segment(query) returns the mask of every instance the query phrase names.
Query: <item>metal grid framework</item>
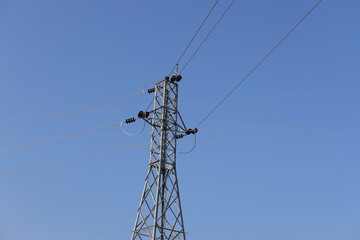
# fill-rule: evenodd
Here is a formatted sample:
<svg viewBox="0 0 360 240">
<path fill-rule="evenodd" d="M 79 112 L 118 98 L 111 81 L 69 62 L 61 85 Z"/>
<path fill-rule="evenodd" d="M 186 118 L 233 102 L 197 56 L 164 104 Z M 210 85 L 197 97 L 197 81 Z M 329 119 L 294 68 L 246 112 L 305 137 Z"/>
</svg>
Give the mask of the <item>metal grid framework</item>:
<svg viewBox="0 0 360 240">
<path fill-rule="evenodd" d="M 156 84 L 153 109 L 149 118 L 143 119 L 152 126 L 152 130 L 150 150 L 150 159 L 148 171 L 145 180 L 144 189 L 138 210 L 134 228 L 131 239 L 134 240 L 148 239 L 155 240 L 186 240 L 185 234 L 183 216 L 182 212 L 176 167 L 176 150 L 177 134 L 186 132 L 186 127 L 182 120 L 178 110 L 178 84 L 167 78 Z M 177 123 L 179 117 L 182 124 Z"/>
</svg>

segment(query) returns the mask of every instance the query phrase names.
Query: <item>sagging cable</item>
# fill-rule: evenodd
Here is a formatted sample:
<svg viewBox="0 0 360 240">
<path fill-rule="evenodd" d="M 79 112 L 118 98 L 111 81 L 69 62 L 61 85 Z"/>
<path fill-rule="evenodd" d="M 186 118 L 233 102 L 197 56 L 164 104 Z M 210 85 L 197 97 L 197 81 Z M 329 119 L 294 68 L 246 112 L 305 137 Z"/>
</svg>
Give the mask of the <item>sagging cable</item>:
<svg viewBox="0 0 360 240">
<path fill-rule="evenodd" d="M 193 134 L 194 138 L 193 146 L 192 147 L 189 151 L 185 152 L 178 152 L 181 154 L 186 154 L 190 153 L 196 148 L 197 142 L 196 134 Z"/>
</svg>

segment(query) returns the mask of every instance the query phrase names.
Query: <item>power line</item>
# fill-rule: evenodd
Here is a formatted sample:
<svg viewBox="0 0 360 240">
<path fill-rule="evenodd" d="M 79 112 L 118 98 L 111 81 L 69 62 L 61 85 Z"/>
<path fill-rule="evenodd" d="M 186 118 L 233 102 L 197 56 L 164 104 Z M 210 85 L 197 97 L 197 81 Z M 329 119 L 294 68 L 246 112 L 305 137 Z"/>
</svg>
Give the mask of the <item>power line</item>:
<svg viewBox="0 0 360 240">
<path fill-rule="evenodd" d="M 324 135 L 310 136 L 292 137 L 288 137 L 268 138 L 260 138 L 240 139 L 230 140 L 208 141 L 196 142 L 199 143 L 219 143 L 238 142 L 257 141 L 265 141 L 284 140 L 293 140 L 300 139 L 319 138 L 326 138 L 339 137 L 356 136 L 360 136 L 360 133 L 356 133 L 352 134 L 342 134 Z M 84 148 L 89 148 L 94 147 L 99 148 L 124 147 L 128 145 L 94 145 L 92 146 L 76 146 L 79 148 L 86 147 Z M 188 142 L 186 143 L 178 143 L 181 144 L 193 144 L 192 142 Z"/>
<path fill-rule="evenodd" d="M 176 62 L 174 66 L 169 74 L 169 77 L 173 72 L 184 55 L 187 51 L 194 40 L 198 34 L 209 17 L 216 6 L 218 4 L 219 0 L 216 0 L 212 7 L 206 16 L 189 42 Z"/>
<path fill-rule="evenodd" d="M 47 113 L 23 115 L 16 115 L 0 116 L 0 119 L 4 119 L 19 118 L 28 118 L 33 117 L 46 116 L 62 114 L 63 112 L 61 113 Z M 110 111 L 127 110 L 136 109 L 139 107 L 127 107 L 125 108 L 113 108 L 101 109 L 89 110 L 81 111 L 81 113 L 88 112 L 97 112 L 106 111 Z"/>
<path fill-rule="evenodd" d="M 197 142 L 200 143 L 223 143 L 238 142 L 257 141 L 265 141 L 284 140 L 296 140 L 307 139 L 326 138 L 341 137 L 360 136 L 360 133 L 354 133 L 352 134 L 340 134 L 326 135 L 308 136 L 292 137 L 288 137 L 268 138 L 259 138 L 247 139 L 227 140 L 211 141 L 207 141 Z"/>
<path fill-rule="evenodd" d="M 0 138 L 0 141 L 15 141 L 32 140 L 37 140 L 53 138 L 54 137 L 22 137 L 18 138 Z M 68 137 L 71 138 L 81 138 L 98 137 L 107 137 L 118 136 L 122 136 L 126 135 L 121 133 L 119 134 L 100 134 L 92 135 L 76 136 Z"/>
<path fill-rule="evenodd" d="M 343 90 L 331 91 L 319 92 L 315 92 L 296 94 L 291 94 L 275 95 L 271 96 L 255 97 L 240 98 L 232 99 L 227 99 L 225 100 L 226 102 L 241 101 L 260 100 L 267 99 L 273 99 L 280 98 L 293 97 L 308 96 L 317 95 L 321 95 L 332 94 L 341 93 L 360 92 L 360 89 L 354 89 L 350 90 Z M 184 103 L 184 105 L 191 104 L 203 104 L 220 102 L 217 100 L 210 100 L 208 101 L 201 101 Z"/>
<path fill-rule="evenodd" d="M 197 143 L 199 144 L 220 143 L 243 142 L 267 141 L 273 141 L 290 140 L 313 139 L 329 138 L 338 137 L 343 137 L 360 136 L 360 133 L 355 133 L 351 134 L 343 134 L 323 135 L 311 136 L 289 137 L 267 138 L 263 138 L 241 139 L 230 140 L 208 141 L 201 141 Z M 112 151 L 97 154 L 70 160 L 58 162 L 51 164 L 43 165 L 27 169 L 21 170 L 0 174 L 0 177 L 23 173 L 27 172 L 55 166 L 69 163 L 81 160 L 109 154 L 113 153 L 143 146 L 149 145 L 149 143 L 141 144 L 133 145 L 123 148 Z M 119 147 L 119 145 L 112 145 L 111 147 Z M 193 144 L 189 142 L 190 143 L 180 143 L 183 144 Z"/>
<path fill-rule="evenodd" d="M 284 124 L 264 125 L 248 126 L 238 127 L 226 128 L 222 128 L 204 129 L 200 131 L 214 131 L 233 130 L 245 129 L 262 128 L 282 127 L 305 126 L 306 125 L 315 125 L 330 124 L 349 123 L 360 122 L 360 120 L 344 120 L 342 121 L 332 121 L 312 122 L 296 123 Z"/>
<path fill-rule="evenodd" d="M 134 145 L 124 148 L 119 149 L 112 151 L 106 152 L 88 156 L 82 157 L 64 161 L 54 163 L 45 165 L 43 165 L 27 169 L 10 172 L 2 174 L 0 174 L 0 177 L 2 177 L 17 174 L 33 171 L 45 168 L 56 166 L 69 163 L 75 162 L 81 160 L 87 159 L 95 157 L 102 156 L 117 152 L 127 150 L 132 148 L 141 147 L 139 146 L 149 145 L 147 144 L 137 144 L 139 145 Z"/>
<path fill-rule="evenodd" d="M 323 0 L 319 0 L 302 18 L 275 46 L 262 58 L 260 62 L 256 64 L 248 74 L 238 83 L 210 112 L 201 120 L 197 126 L 197 128 L 213 114 L 225 101 L 228 97 L 232 95 L 239 86 L 248 79 L 248 77 L 252 75 L 252 73 L 256 71 L 259 66 L 277 49 L 291 34 L 310 14 L 321 2 Z"/>
<path fill-rule="evenodd" d="M 237 127 L 221 128 L 201 129 L 200 132 L 215 131 L 219 131 L 234 130 L 245 129 L 262 128 L 285 127 L 303 126 L 310 125 L 336 124 L 349 123 L 353 123 L 360 122 L 360 120 L 341 120 L 337 121 L 327 121 L 313 122 L 293 123 L 281 124 L 259 125 L 243 126 Z M 101 134 L 97 135 L 73 136 L 68 138 L 79 138 L 100 137 L 108 137 L 119 136 L 123 136 L 126 134 Z M 33 140 L 44 139 L 48 139 L 51 137 L 36 137 L 32 138 L 30 137 L 28 138 L 7 138 L 1 139 L 0 137 L 0 141 L 8 141 L 13 140 L 11 141 L 22 140 Z M 79 148 L 79 146 L 56 146 L 58 147 L 44 147 L 30 148 L 33 149 L 41 149 L 64 148 Z M 95 147 L 93 146 L 80 146 L 81 147 Z M 125 145 L 115 145 L 118 146 L 127 146 Z"/>
<path fill-rule="evenodd" d="M 126 147 L 131 145 L 84 145 L 80 146 L 59 146 L 41 147 L 31 147 L 26 149 L 41 149 L 39 150 L 48 149 L 71 149 L 88 148 L 98 148 L 115 147 Z"/>
<path fill-rule="evenodd" d="M 23 145 L 17 147 L 0 150 L 0 154 L 2 152 L 6 152 L 10 151 L 17 150 L 32 146 L 37 145 L 44 143 L 55 141 L 61 139 L 63 139 L 78 135 L 82 134 L 99 130 L 107 128 L 113 126 L 121 124 L 119 123 L 114 123 L 109 125 L 103 126 L 96 128 L 83 131 L 70 134 L 62 136 L 52 138 L 45 140 Z"/>
<path fill-rule="evenodd" d="M 180 72 L 181 73 L 186 69 L 188 65 L 192 60 L 201 48 L 218 25 L 226 14 L 227 14 L 228 11 L 233 5 L 236 0 L 232 0 L 231 2 L 224 12 L 218 20 L 213 27 L 209 32 L 202 42 L 193 54 L 186 63 Z"/>
<path fill-rule="evenodd" d="M 230 99 L 226 99 L 226 102 L 243 101 L 250 101 L 254 100 L 271 99 L 279 98 L 296 97 L 304 96 L 321 95 L 334 94 L 341 93 L 345 93 L 360 92 L 360 89 L 352 89 L 348 90 L 338 90 L 332 91 L 314 92 L 295 94 L 291 94 L 275 95 L 271 96 L 253 97 L 240 98 Z M 44 116 L 62 114 L 60 113 L 44 113 L 42 114 L 21 115 L 5 116 L 1 116 L 0 119 L 15 118 L 22 118 L 29 117 Z M 140 107 L 129 107 L 125 108 L 113 108 L 101 109 L 93 110 L 81 111 L 84 112 L 91 112 L 112 111 L 126 110 L 139 109 L 139 108 Z M 201 104 L 216 103 L 220 101 L 218 100 L 209 100 L 205 101 L 187 102 L 180 104 L 181 105 L 190 105 Z M 145 106 L 141 107 L 140 108 L 146 108 L 145 107 Z"/>
<path fill-rule="evenodd" d="M 126 99 L 139 95 L 144 94 L 144 92 L 139 92 L 141 93 L 138 93 L 124 97 L 115 99 L 97 104 L 89 106 L 83 108 L 68 112 L 59 113 L 55 115 L 51 116 L 41 119 L 29 122 L 11 127 L 3 129 L 0 130 L 0 133 L 26 126 L 31 125 L 42 122 L 48 120 L 57 118 L 63 116 L 71 114 L 73 114 L 85 111 L 86 110 L 100 106 L 122 100 Z"/>
</svg>

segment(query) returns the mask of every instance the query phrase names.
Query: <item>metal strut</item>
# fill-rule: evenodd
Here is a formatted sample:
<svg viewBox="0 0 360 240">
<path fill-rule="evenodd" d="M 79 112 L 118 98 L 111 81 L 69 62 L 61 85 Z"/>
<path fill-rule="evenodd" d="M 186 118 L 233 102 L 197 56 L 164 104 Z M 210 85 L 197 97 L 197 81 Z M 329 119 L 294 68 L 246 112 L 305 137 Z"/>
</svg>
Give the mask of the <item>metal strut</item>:
<svg viewBox="0 0 360 240">
<path fill-rule="evenodd" d="M 149 93 L 154 91 L 153 110 L 149 112 L 145 111 L 140 111 L 138 117 L 152 126 L 151 142 L 150 147 L 150 159 L 149 166 L 139 207 L 137 213 L 136 219 L 131 239 L 134 240 L 143 240 L 147 239 L 156 240 L 186 240 L 185 232 L 176 167 L 176 149 L 177 139 L 190 134 L 196 134 L 198 129 L 187 129 L 178 111 L 178 82 L 183 78 L 179 75 L 175 75 L 170 78 L 168 77 L 158 83 Z M 181 124 L 178 124 L 178 116 L 180 119 Z"/>
</svg>

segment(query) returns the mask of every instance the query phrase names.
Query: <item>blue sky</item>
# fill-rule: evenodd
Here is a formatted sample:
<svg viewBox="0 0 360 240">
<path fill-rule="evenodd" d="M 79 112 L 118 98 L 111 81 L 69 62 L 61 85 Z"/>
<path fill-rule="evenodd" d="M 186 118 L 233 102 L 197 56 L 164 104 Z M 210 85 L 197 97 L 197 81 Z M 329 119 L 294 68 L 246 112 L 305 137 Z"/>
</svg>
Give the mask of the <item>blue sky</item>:
<svg viewBox="0 0 360 240">
<path fill-rule="evenodd" d="M 360 98 L 359 66 L 360 54 L 360 2 L 355 0 L 324 1 L 264 64 L 230 98 L 248 100 L 227 102 L 200 127 L 197 148 L 189 154 L 178 156 L 178 170 L 186 230 L 188 239 L 305 240 L 354 240 L 360 238 L 360 194 L 359 190 L 360 152 L 360 120 L 358 105 Z M 140 92 L 146 82 L 163 78 L 170 70 L 212 5 L 214 1 L 138 1 L 2 0 L 0 4 L 0 129 L 43 118 L 29 115 L 65 112 Z M 135 218 L 148 162 L 148 145 L 138 148 L 20 174 L 0 177 L 0 240 L 68 240 L 129 239 Z M 195 126 L 228 91 L 242 78 L 311 7 L 316 1 L 246 0 L 237 1 L 184 73 L 180 86 L 180 110 L 188 126 Z M 15 151 L 0 152 L 1 174 L 114 150 L 110 145 L 140 144 L 149 142 L 150 128 L 146 128 L 144 135 L 133 137 L 122 135 L 118 126 L 94 132 L 88 135 L 116 135 L 65 139 Z M 5 149 L 27 144 L 38 140 L 19 140 L 19 138 L 54 137 L 115 123 L 137 114 L 151 99 L 152 95 L 142 95 L 96 108 L 103 111 L 83 112 L 0 133 L 0 148 Z M 188 58 L 230 2 L 223 0 L 218 6 L 184 59 Z M 132 132 L 138 132 L 142 125 L 138 122 L 126 128 Z M 191 148 L 191 144 L 180 144 L 180 152 Z M 304 123 L 320 123 L 295 126 L 273 126 Z M 199 104 L 184 104 L 193 102 L 212 102 Z M 261 98 L 268 96 L 284 96 L 275 98 Z M 193 139 L 188 138 L 181 141 L 188 143 Z M 271 126 L 251 128 L 247 126 Z"/>
</svg>

